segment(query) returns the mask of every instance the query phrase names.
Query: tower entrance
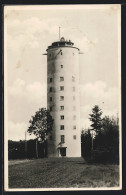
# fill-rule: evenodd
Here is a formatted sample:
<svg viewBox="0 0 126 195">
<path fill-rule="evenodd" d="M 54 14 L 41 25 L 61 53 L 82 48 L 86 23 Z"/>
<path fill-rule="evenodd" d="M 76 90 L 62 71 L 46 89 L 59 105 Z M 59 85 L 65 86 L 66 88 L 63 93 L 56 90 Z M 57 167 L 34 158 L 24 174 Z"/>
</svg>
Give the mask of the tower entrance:
<svg viewBox="0 0 126 195">
<path fill-rule="evenodd" d="M 66 156 L 66 148 L 60 148 L 60 155 L 62 156 Z"/>
<path fill-rule="evenodd" d="M 68 147 L 59 147 L 58 150 L 58 156 L 61 157 L 65 157 L 66 155 L 66 148 Z"/>
</svg>

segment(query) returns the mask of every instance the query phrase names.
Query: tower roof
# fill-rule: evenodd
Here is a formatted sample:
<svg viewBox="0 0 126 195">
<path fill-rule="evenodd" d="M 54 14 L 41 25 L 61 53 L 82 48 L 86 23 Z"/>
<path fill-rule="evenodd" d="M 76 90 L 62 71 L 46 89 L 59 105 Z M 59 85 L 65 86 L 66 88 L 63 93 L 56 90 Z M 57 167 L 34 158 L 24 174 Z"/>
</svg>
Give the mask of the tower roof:
<svg viewBox="0 0 126 195">
<path fill-rule="evenodd" d="M 54 42 L 53 41 L 52 45 L 48 46 L 48 49 L 47 50 L 52 48 L 59 47 L 70 47 L 75 48 L 79 50 L 77 47 L 73 47 L 74 43 L 72 42 L 71 41 L 71 40 L 68 41 L 64 39 L 66 38 L 62 37 L 61 37 L 60 41 Z"/>
</svg>

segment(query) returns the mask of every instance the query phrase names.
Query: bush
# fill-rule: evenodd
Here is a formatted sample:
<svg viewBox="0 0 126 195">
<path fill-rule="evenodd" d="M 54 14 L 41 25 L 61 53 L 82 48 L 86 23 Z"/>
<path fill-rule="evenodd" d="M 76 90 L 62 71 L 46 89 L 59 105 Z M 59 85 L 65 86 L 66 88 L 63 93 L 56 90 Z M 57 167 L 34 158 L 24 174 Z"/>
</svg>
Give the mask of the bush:
<svg viewBox="0 0 126 195">
<path fill-rule="evenodd" d="M 100 147 L 92 151 L 91 156 L 91 161 L 101 163 L 109 163 L 111 159 L 109 158 L 111 158 L 111 154 L 110 151 L 102 147 Z"/>
<path fill-rule="evenodd" d="M 36 158 L 36 139 L 32 140 L 28 140 L 27 143 L 27 152 L 26 154 L 25 148 L 25 144 L 26 144 L 24 140 L 16 141 L 9 140 L 8 143 L 8 157 L 9 161 L 11 159 L 22 159 L 27 158 L 31 159 L 32 158 Z M 38 157 L 41 158 L 45 158 L 43 157 L 47 156 L 47 145 L 46 143 L 42 143 L 38 142 Z M 45 148 L 45 155 L 44 153 L 44 146 Z"/>
</svg>

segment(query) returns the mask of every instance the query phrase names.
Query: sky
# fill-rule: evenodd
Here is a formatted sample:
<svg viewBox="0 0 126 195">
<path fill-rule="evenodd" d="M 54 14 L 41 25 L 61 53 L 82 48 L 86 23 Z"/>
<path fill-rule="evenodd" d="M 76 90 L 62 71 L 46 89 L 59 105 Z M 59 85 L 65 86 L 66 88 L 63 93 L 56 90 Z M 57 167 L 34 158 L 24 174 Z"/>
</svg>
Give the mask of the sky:
<svg viewBox="0 0 126 195">
<path fill-rule="evenodd" d="M 4 62 L 5 60 L 4 68 L 5 110 L 5 133 L 9 139 L 17 141 L 25 139 L 25 133 L 29 125 L 29 121 L 31 118 L 39 108 L 47 106 L 47 56 L 43 55 L 46 51 L 47 47 L 54 42 L 59 40 L 59 25 L 61 28 L 61 36 L 68 40 L 70 39 L 83 53 L 79 55 L 80 85 L 80 108 L 81 120 L 80 125 L 81 129 L 90 127 L 89 115 L 94 105 L 99 105 L 103 112 L 103 116 L 107 115 L 116 117 L 120 110 L 120 59 L 120 30 L 121 26 L 120 11 L 121 10 L 120 5 L 74 5 L 46 6 L 5 6 L 4 11 Z M 34 136 L 29 136 L 27 132 L 27 139 L 31 139 Z"/>
</svg>

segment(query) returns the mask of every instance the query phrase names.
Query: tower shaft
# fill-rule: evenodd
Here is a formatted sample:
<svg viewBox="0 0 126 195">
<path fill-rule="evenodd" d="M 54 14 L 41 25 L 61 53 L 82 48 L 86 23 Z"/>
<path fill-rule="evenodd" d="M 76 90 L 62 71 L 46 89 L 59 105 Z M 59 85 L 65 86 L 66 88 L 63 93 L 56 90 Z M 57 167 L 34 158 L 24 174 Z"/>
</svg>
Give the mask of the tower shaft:
<svg viewBox="0 0 126 195">
<path fill-rule="evenodd" d="M 50 46 L 48 47 L 47 52 L 47 106 L 54 120 L 53 131 L 49 134 L 48 143 L 48 157 L 58 157 L 62 156 L 73 157 L 81 157 L 81 150 L 80 127 L 80 109 L 79 86 L 79 61 L 78 57 L 79 49 L 75 47 L 73 47 L 73 43 L 71 41 L 67 42 L 62 37 L 59 42 L 55 42 Z"/>
</svg>

